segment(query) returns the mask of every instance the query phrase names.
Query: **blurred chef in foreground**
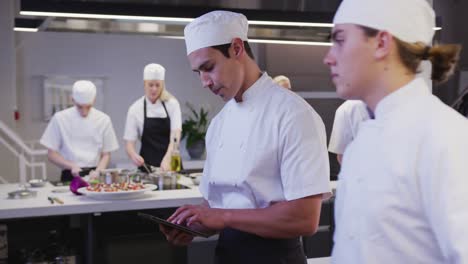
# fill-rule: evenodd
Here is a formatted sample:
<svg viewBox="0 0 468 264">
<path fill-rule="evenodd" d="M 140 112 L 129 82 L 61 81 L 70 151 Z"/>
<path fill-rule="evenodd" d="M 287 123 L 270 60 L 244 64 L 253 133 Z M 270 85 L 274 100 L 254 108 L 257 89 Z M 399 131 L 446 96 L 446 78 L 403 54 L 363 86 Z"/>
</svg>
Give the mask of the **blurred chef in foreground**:
<svg viewBox="0 0 468 264">
<path fill-rule="evenodd" d="M 336 226 L 332 256 L 332 263 L 360 264 L 375 263 L 450 263 L 455 264 L 468 263 L 468 204 L 466 200 L 468 173 L 466 169 L 468 142 L 468 120 L 435 97 L 422 77 L 415 76 L 422 61 L 429 60 L 432 64 L 432 79 L 435 84 L 444 82 L 451 76 L 458 60 L 460 45 L 432 45 L 435 23 L 435 13 L 426 0 L 343 0 L 335 16 L 332 37 L 333 44 L 323 61 L 330 67 L 332 79 L 341 98 L 362 100 L 374 114 L 376 118 L 361 122 L 357 136 L 345 150 L 338 182 L 335 204 Z"/>
<path fill-rule="evenodd" d="M 109 116 L 93 107 L 96 97 L 96 87 L 92 82 L 85 80 L 81 80 L 73 83 L 72 98 L 74 106 L 54 114 L 39 142 L 48 149 L 48 159 L 57 166 L 63 169 L 61 175 L 61 181 L 66 182 L 72 180 L 74 176 L 84 176 L 89 174 L 92 178 L 98 176 L 100 171 L 108 166 L 112 152 L 118 149 L 118 142 Z"/>
<path fill-rule="evenodd" d="M 143 73 L 144 87 L 145 95 L 138 99 L 129 107 L 126 121 L 124 139 L 126 142 L 126 152 L 135 165 L 142 166 L 145 164 L 160 168 L 165 171 L 171 170 L 171 151 L 173 148 L 174 140 L 179 143 L 180 139 L 182 125 L 180 105 L 176 98 L 166 90 L 165 79 L 165 68 L 159 64 L 152 63 L 145 66 Z M 139 154 L 136 150 L 135 145 L 138 139 L 141 139 L 141 148 Z M 141 168 L 144 172 L 149 166 L 145 166 L 145 168 Z"/>
<path fill-rule="evenodd" d="M 299 236 L 315 233 L 318 227 L 322 199 L 330 194 L 329 179 L 329 166 L 324 123 L 312 107 L 299 96 L 284 89 L 278 89 L 278 86 L 266 72 L 262 72 L 255 61 L 247 39 L 248 21 L 243 14 L 224 11 L 214 11 L 197 18 L 187 26 L 184 31 L 188 57 L 192 70 L 199 75 L 203 86 L 227 103 L 210 124 L 206 138 L 207 156 L 200 188 L 206 203 L 199 205 L 189 205 L 178 208 L 168 220 L 193 227 L 220 233 L 215 255 L 217 263 L 276 263 L 305 264 L 306 260 Z M 170 242 L 180 245 L 187 245 L 194 238 L 188 234 L 161 226 L 162 231 Z"/>
</svg>

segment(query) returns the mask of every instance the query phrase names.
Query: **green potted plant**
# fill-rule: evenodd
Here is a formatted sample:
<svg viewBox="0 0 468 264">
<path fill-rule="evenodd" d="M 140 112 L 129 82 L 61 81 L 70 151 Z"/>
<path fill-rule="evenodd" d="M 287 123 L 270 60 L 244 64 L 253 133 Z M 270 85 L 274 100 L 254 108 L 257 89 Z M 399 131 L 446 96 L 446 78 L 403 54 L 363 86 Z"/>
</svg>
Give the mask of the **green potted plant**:
<svg viewBox="0 0 468 264">
<path fill-rule="evenodd" d="M 183 122 L 182 127 L 182 139 L 186 138 L 186 148 L 189 154 L 192 159 L 198 159 L 204 154 L 205 148 L 205 138 L 208 126 L 208 111 L 201 106 L 198 112 L 190 103 L 186 103 L 187 107 L 190 111 L 189 117 Z"/>
</svg>

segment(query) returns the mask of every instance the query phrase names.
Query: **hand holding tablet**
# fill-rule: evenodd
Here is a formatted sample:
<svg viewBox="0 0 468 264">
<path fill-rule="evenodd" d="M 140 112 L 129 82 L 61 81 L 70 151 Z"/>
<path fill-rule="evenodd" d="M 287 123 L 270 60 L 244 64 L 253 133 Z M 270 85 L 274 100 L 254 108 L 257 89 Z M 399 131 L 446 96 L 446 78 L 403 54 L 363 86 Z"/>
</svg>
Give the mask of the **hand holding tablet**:
<svg viewBox="0 0 468 264">
<path fill-rule="evenodd" d="M 188 233 L 194 236 L 199 236 L 207 238 L 211 235 L 197 230 L 191 229 L 191 228 L 184 225 L 183 225 L 172 223 L 164 219 L 148 214 L 138 212 L 138 216 L 143 218 L 163 225 L 170 228 L 174 228 L 180 230 L 180 231 Z"/>
</svg>

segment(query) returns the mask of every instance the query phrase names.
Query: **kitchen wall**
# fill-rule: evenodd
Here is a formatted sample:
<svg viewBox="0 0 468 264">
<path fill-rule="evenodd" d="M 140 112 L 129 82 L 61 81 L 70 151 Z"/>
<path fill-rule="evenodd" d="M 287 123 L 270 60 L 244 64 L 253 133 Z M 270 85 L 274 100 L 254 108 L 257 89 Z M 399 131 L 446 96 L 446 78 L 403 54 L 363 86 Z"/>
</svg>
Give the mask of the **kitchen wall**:
<svg viewBox="0 0 468 264">
<path fill-rule="evenodd" d="M 281 74 L 289 77 L 292 83 L 293 90 L 300 92 L 334 92 L 335 88 L 331 82 L 329 75 L 329 68 L 322 63 L 324 57 L 330 47 L 324 46 L 287 45 L 269 44 L 264 46 L 265 50 L 265 58 L 266 68 L 272 76 Z"/>
<path fill-rule="evenodd" d="M 11 127 L 15 127 L 15 123 L 13 117 L 13 109 L 16 104 L 15 81 L 15 57 L 14 34 L 13 28 L 14 8 L 13 0 L 0 1 L 0 120 Z M 2 144 L 0 144 L 0 177 L 7 178 L 11 177 L 11 175 L 18 175 L 18 162 Z"/>
<path fill-rule="evenodd" d="M 184 102 L 189 101 L 196 105 L 209 103 L 212 116 L 222 107 L 223 102 L 203 89 L 195 74 L 191 72 L 185 55 L 184 42 L 180 40 L 160 39 L 149 36 L 117 35 L 54 32 L 24 33 L 16 33 L 16 49 L 14 45 L 14 34 L 11 30 L 13 16 L 11 0 L 0 1 L 0 30 L 1 56 L 0 87 L 2 94 L 0 98 L 1 120 L 6 120 L 25 140 L 38 140 L 47 124 L 43 119 L 43 103 L 42 79 L 48 75 L 67 75 L 75 77 L 106 77 L 103 111 L 110 114 L 122 148 L 113 155 L 113 162 L 119 162 L 126 159 L 121 138 L 123 133 L 126 112 L 130 104 L 143 93 L 141 76 L 143 66 L 150 62 L 159 62 L 167 67 L 167 87 L 180 101 L 184 111 Z M 321 63 L 328 47 L 264 44 L 252 45 L 258 61 L 271 75 L 283 74 L 291 77 L 294 91 L 305 92 L 334 92 L 334 88 L 329 79 L 328 69 Z M 460 26 L 464 19 L 463 10 L 467 10 L 468 4 L 460 0 L 434 0 L 434 6 L 438 14 L 442 17 L 443 29 L 440 33 L 442 42 L 466 42 L 467 34 L 461 35 L 468 28 Z M 332 107 L 328 107 L 317 99 L 309 98 L 310 102 L 322 116 L 329 132 L 334 114 Z M 448 103 L 454 96 L 458 80 L 454 79 L 447 87 L 440 87 L 433 90 Z M 17 166 L 9 166 L 17 160 L 10 160 L 8 155 L 3 154 L 0 146 L 0 166 L 11 177 L 17 176 Z M 22 119 L 18 122 L 12 121 L 12 109 L 17 99 L 13 92 L 15 72 L 17 73 L 18 104 Z M 58 170 L 53 166 L 49 166 L 50 175 L 58 175 Z M 338 105 L 340 101 L 336 99 L 325 99 L 331 101 L 330 105 Z M 463 68 L 468 66 L 467 60 L 463 59 L 461 63 Z M 245 5 L 244 1 L 238 1 Z"/>
<path fill-rule="evenodd" d="M 14 90 L 15 78 L 15 55 L 14 42 L 13 19 L 13 11 L 14 9 L 12 1 L 6 0 L 8 1 L 0 1 L 0 79 L 0 87 L 1 91 L 0 104 L 0 120 L 12 126 L 13 116 L 13 108 L 15 104 Z"/>
<path fill-rule="evenodd" d="M 185 54 L 184 42 L 179 40 L 127 35 L 111 35 L 101 34 L 41 32 L 37 33 L 17 33 L 17 54 L 18 88 L 19 109 L 23 117 L 18 123 L 18 131 L 25 140 L 38 140 L 47 125 L 43 116 L 43 93 L 42 82 L 44 77 L 50 75 L 69 75 L 74 77 L 87 76 L 106 78 L 104 94 L 104 105 L 102 110 L 110 115 L 121 145 L 120 150 L 113 154 L 113 163 L 119 163 L 127 160 L 122 139 L 126 113 L 129 105 L 143 94 L 141 75 L 143 66 L 151 61 L 163 64 L 167 69 L 166 81 L 168 88 L 179 100 L 185 111 L 184 102 L 189 101 L 196 105 L 210 105 L 212 115 L 218 112 L 224 103 L 202 88 L 196 74 L 191 72 Z M 284 74 L 292 78 L 294 91 L 322 91 L 333 92 L 334 88 L 329 79 L 328 70 L 322 63 L 322 59 L 327 50 L 327 47 L 253 44 L 253 50 L 260 65 L 272 75 Z M 327 115 L 324 120 L 333 119 L 334 109 L 321 109 L 317 112 Z M 50 176 L 57 177 L 59 170 L 53 166 L 47 166 Z M 331 128 L 331 124 L 327 124 L 328 132 Z"/>
<path fill-rule="evenodd" d="M 203 89 L 197 75 L 191 71 L 185 53 L 185 45 L 183 40 L 163 39 L 147 36 L 117 35 L 75 33 L 38 32 L 40 33 L 21 33 L 17 35 L 18 40 L 17 59 L 17 70 L 20 75 L 18 79 L 19 105 L 23 116 L 18 126 L 18 131 L 25 140 L 35 140 L 39 139 L 47 124 L 43 118 L 43 96 L 42 81 L 45 75 L 67 75 L 75 77 L 81 77 L 92 76 L 105 78 L 104 99 L 104 105 L 102 110 L 110 115 L 119 140 L 121 147 L 113 156 L 113 162 L 127 161 L 122 139 L 126 115 L 129 105 L 136 99 L 143 95 L 142 72 L 144 65 L 151 62 L 158 62 L 166 67 L 166 83 L 168 90 L 176 96 L 183 107 L 182 111 L 186 112 L 185 102 L 189 102 L 196 106 L 201 105 L 209 105 L 211 115 L 217 113 L 221 108 L 223 104 L 222 100 Z M 57 175 L 58 171 L 53 166 L 49 166 L 51 175 Z M 257 52 L 255 44 L 252 49 Z"/>
</svg>

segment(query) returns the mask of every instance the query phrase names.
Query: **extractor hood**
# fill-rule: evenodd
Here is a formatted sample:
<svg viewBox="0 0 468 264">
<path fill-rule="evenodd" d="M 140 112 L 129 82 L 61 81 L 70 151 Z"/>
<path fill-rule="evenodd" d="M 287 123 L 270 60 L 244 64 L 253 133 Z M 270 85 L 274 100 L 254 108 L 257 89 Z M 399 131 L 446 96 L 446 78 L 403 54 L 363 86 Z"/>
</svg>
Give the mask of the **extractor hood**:
<svg viewBox="0 0 468 264">
<path fill-rule="evenodd" d="M 298 1 L 247 1 L 250 8 L 242 8 L 239 3 L 229 5 L 229 1 L 190 1 L 108 0 L 96 0 L 92 1 L 74 0 L 21 0 L 20 16 L 45 19 L 39 29 L 43 31 L 107 33 L 114 34 L 132 34 L 151 35 L 160 37 L 183 38 L 183 27 L 196 17 L 213 10 L 226 10 L 243 13 L 249 19 L 249 38 L 251 42 L 296 44 L 309 45 L 330 45 L 329 36 L 334 10 L 340 1 L 324 0 L 336 3 L 327 9 L 305 10 L 305 1 L 300 1 L 302 8 L 295 8 L 285 3 L 290 3 Z M 281 9 L 277 6 L 283 2 Z"/>
</svg>

